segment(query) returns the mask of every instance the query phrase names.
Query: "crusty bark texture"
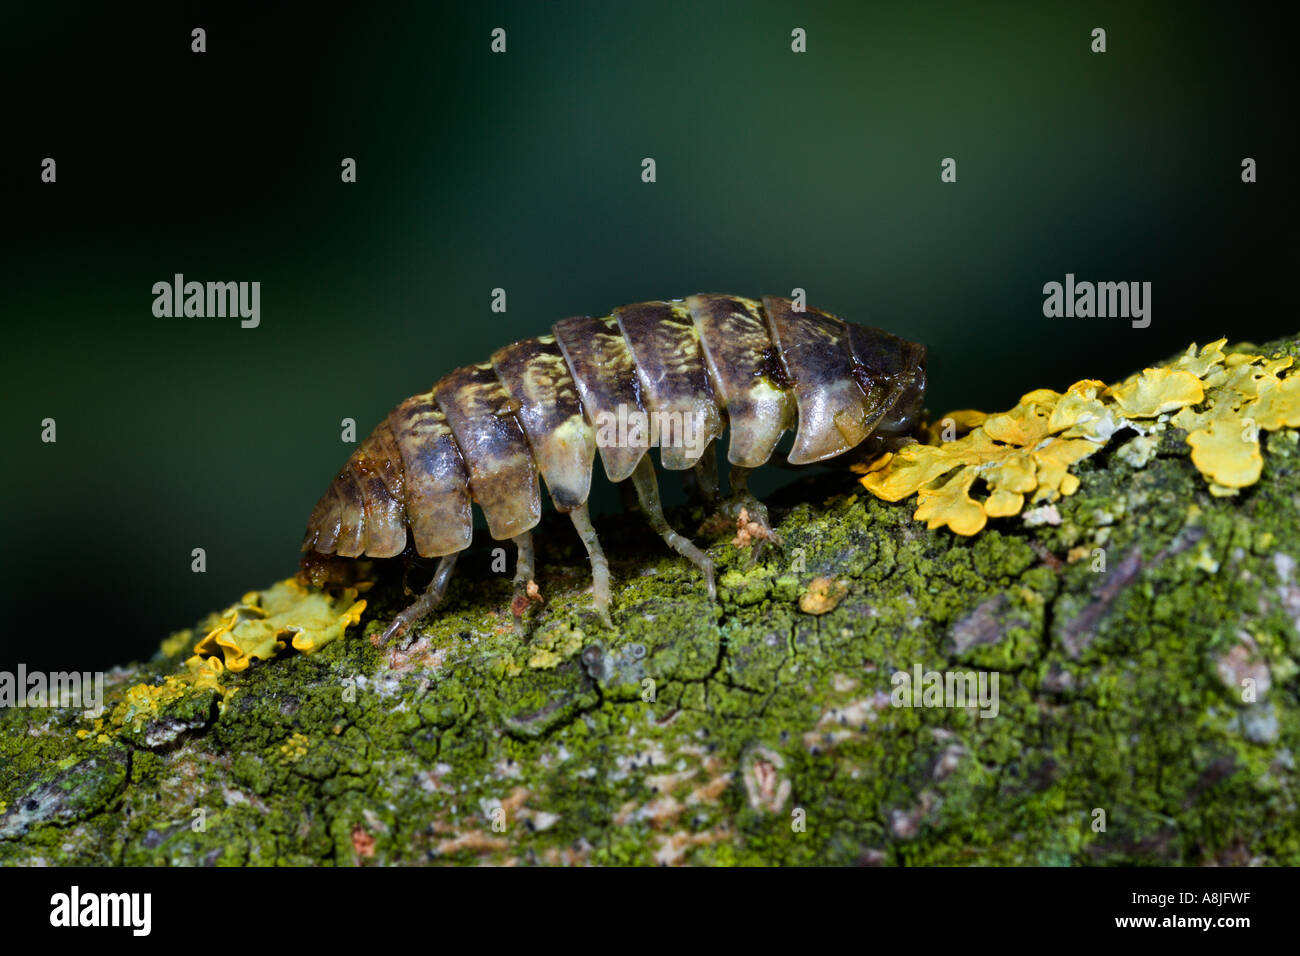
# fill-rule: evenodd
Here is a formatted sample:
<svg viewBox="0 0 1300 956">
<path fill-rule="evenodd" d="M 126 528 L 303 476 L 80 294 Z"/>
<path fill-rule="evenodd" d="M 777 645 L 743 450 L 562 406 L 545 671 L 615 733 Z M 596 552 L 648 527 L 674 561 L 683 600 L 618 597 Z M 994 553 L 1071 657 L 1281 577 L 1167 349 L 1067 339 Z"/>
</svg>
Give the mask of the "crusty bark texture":
<svg viewBox="0 0 1300 956">
<path fill-rule="evenodd" d="M 372 640 L 406 602 L 399 569 L 381 569 L 361 623 L 312 656 L 290 652 L 221 678 L 226 693 L 193 686 L 163 697 L 154 715 L 100 735 L 76 709 L 9 708 L 0 714 L 0 863 L 11 864 L 910 864 L 1300 864 L 1297 668 L 1300 646 L 1300 459 L 1295 429 L 1267 433 L 1262 479 L 1233 498 L 1211 497 L 1180 433 L 1167 430 L 1153 459 L 1120 453 L 1122 439 L 1076 467 L 1082 487 L 1048 512 L 997 520 L 969 539 L 913 521 L 914 500 L 888 505 L 869 496 L 845 470 L 795 482 L 771 502 L 782 548 L 769 547 L 754 567 L 726 532 L 706 540 L 720 571 L 718 603 L 709 603 L 695 568 L 670 553 L 635 514 L 597 520 L 614 572 L 614 630 L 593 614 L 585 553 L 564 516 L 548 516 L 537 536 L 540 604 L 529 609 L 526 639 L 512 629 L 510 572 L 493 574 L 491 544 L 467 552 L 443 609 L 413 629 L 408 649 L 377 648 Z M 899 706 L 898 672 L 997 676 L 997 706 Z M 156 658 L 108 674 L 110 711 L 130 687 L 180 673 L 199 633 L 168 640 Z M 682 508 L 669 517 L 693 534 L 704 515 Z M 1295 339 L 1259 348 L 1300 355 Z"/>
</svg>

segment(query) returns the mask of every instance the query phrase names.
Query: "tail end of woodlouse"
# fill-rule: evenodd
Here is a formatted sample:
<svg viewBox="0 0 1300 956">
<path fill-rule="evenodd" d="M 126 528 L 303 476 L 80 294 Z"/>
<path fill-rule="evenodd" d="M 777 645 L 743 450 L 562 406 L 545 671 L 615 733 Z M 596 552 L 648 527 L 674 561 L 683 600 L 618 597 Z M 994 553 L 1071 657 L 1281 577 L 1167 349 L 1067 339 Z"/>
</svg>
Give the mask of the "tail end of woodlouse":
<svg viewBox="0 0 1300 956">
<path fill-rule="evenodd" d="M 310 549 L 303 554 L 297 576 L 298 581 L 305 586 L 321 588 L 347 587 L 356 584 L 362 577 L 362 565 L 367 563 L 354 559 L 324 554 Z"/>
</svg>

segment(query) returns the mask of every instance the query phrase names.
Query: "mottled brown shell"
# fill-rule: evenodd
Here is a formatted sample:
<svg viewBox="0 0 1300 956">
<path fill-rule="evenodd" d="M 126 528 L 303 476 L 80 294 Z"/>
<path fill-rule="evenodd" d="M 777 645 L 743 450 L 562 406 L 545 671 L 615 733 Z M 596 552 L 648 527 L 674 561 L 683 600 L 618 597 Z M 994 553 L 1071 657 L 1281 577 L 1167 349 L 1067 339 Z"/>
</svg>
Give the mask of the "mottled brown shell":
<svg viewBox="0 0 1300 956">
<path fill-rule="evenodd" d="M 426 392 L 404 400 L 356 450 L 312 511 L 302 550 L 323 555 L 393 557 L 409 545 L 425 558 L 449 555 L 469 547 L 472 531 L 471 500 L 479 505 L 494 540 L 513 538 L 533 528 L 540 518 L 539 474 L 557 510 L 570 513 L 586 504 L 597 452 L 611 482 L 627 480 L 652 445 L 658 446 L 662 466 L 672 471 L 693 467 L 707 447 L 730 426 L 729 462 L 747 469 L 766 464 L 785 430 L 796 430 L 788 462 L 799 465 L 822 461 L 855 449 L 882 448 L 914 428 L 925 390 L 925 348 L 877 329 L 848 324 L 832 315 L 773 296 L 759 300 L 723 295 L 696 295 L 680 301 L 643 303 L 619 307 L 609 317 L 571 317 L 555 324 L 553 333 L 498 349 L 487 363 L 455 369 Z M 680 429 L 629 437 L 600 426 L 621 413 L 654 414 L 698 425 L 698 444 L 686 442 Z"/>
</svg>

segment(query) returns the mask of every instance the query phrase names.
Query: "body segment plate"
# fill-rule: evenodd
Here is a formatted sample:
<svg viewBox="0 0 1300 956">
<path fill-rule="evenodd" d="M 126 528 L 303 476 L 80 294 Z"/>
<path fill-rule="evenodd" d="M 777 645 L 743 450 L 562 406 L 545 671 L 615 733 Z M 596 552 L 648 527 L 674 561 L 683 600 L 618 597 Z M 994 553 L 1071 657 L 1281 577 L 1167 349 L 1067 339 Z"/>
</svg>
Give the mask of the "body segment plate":
<svg viewBox="0 0 1300 956">
<path fill-rule="evenodd" d="M 659 447 L 661 463 L 666 470 L 683 470 L 691 467 L 699 460 L 708 444 L 721 435 L 723 426 L 696 328 L 684 303 L 649 302 L 617 308 L 614 315 L 636 366 L 642 402 L 649 415 L 650 442 Z"/>
<path fill-rule="evenodd" d="M 516 413 L 557 510 L 567 512 L 582 505 L 588 498 L 596 450 L 595 431 L 585 417 L 576 386 L 553 335 L 515 342 L 497 351 L 491 360 L 497 376 L 518 406 Z"/>
<path fill-rule="evenodd" d="M 754 300 L 722 295 L 695 295 L 685 300 L 696 328 L 715 392 L 724 406 L 731 430 L 728 459 L 731 464 L 749 468 L 759 467 L 768 461 L 782 434 L 796 423 L 794 399 L 788 390 L 758 303 Z"/>
<path fill-rule="evenodd" d="M 864 441 L 883 411 L 883 390 L 875 389 L 869 397 L 855 378 L 846 325 L 834 316 L 809 308 L 795 312 L 791 300 L 766 296 L 763 301 L 769 331 L 785 373 L 792 383 L 799 419 L 793 447 L 787 459 L 793 465 L 810 464 L 845 452 Z"/>
<path fill-rule="evenodd" d="M 512 538 L 534 527 L 540 519 L 540 497 L 536 465 L 522 428 L 515 416 L 512 401 L 489 363 L 456 369 L 436 384 L 433 390 L 434 399 L 445 415 L 468 469 L 471 494 L 482 510 L 492 537 L 497 540 Z"/>
<path fill-rule="evenodd" d="M 648 431 L 637 423 L 646 422 L 646 410 L 641 402 L 639 382 L 632 356 L 614 318 L 573 317 L 555 323 L 554 333 L 577 387 L 588 421 L 595 430 L 597 446 L 609 480 L 617 484 L 629 477 L 650 446 Z"/>
<path fill-rule="evenodd" d="M 431 391 L 407 398 L 388 414 L 388 420 L 405 471 L 408 517 L 416 550 L 422 557 L 439 557 L 468 548 L 472 535 L 472 516 L 467 469 L 443 412 L 433 400 Z"/>
</svg>

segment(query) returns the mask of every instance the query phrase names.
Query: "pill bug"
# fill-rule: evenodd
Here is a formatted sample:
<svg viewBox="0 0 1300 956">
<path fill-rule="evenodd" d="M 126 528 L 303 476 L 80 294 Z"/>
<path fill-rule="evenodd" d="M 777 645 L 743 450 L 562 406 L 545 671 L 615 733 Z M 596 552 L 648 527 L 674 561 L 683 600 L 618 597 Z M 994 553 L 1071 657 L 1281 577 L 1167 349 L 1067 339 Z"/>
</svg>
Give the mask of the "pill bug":
<svg viewBox="0 0 1300 956">
<path fill-rule="evenodd" d="M 480 507 L 492 539 L 513 541 L 517 548 L 516 621 L 534 575 L 531 530 L 541 520 L 539 473 L 558 512 L 568 513 L 591 560 L 595 609 L 609 623 L 610 571 L 586 507 L 597 454 L 611 483 L 630 479 L 649 523 L 671 548 L 701 569 L 711 598 L 714 594 L 713 563 L 705 553 L 670 527 L 663 514 L 649 448 L 657 446 L 663 469 L 692 472 L 699 492 L 729 518 L 744 512 L 763 537 L 772 537 L 765 507 L 748 492 L 747 474 L 768 462 L 785 430 L 796 430 L 787 462 L 798 467 L 845 455 L 866 459 L 905 442 L 919 420 L 926 381 L 924 347 L 878 329 L 857 325 L 784 298 L 696 295 L 685 299 L 624 305 L 605 317 L 576 316 L 556 322 L 550 334 L 517 342 L 496 351 L 488 362 L 455 369 L 425 392 L 402 401 L 357 448 L 311 512 L 303 545 L 302 579 L 317 586 L 336 582 L 349 568 L 337 559 L 388 558 L 411 552 L 440 560 L 429 587 L 384 632 L 387 641 L 436 608 L 445 592 L 457 557 L 471 543 L 473 502 Z M 731 497 L 719 499 L 714 445 L 728 425 Z"/>
</svg>

